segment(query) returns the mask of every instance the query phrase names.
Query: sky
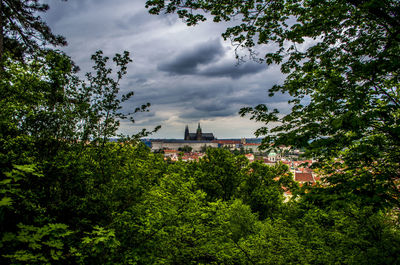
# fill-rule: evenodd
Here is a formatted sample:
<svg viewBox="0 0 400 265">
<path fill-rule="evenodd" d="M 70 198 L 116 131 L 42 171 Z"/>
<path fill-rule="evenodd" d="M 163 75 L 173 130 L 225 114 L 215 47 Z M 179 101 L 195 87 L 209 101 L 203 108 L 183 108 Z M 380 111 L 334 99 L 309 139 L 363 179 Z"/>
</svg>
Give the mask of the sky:
<svg viewBox="0 0 400 265">
<path fill-rule="evenodd" d="M 263 125 L 238 115 L 240 108 L 265 103 L 270 109 L 277 108 L 286 113 L 289 108 L 287 95 L 277 95 L 272 98 L 268 98 L 268 88 L 283 82 L 284 76 L 280 73 L 279 66 L 268 66 L 248 59 L 240 63 L 235 58 L 234 48 L 229 41 L 224 41 L 221 35 L 229 24 L 223 23 L 214 23 L 210 20 L 193 27 L 186 26 L 175 14 L 163 15 L 150 15 L 145 7 L 145 0 L 70 0 L 66 2 L 59 0 L 45 0 L 50 6 L 50 10 L 41 15 L 51 28 L 53 33 L 62 35 L 67 38 L 68 46 L 60 49 L 68 54 L 81 69 L 81 75 L 91 70 L 90 56 L 97 50 L 102 50 L 104 54 L 110 57 L 125 50 L 130 52 L 133 61 L 128 68 L 128 73 L 121 83 L 121 92 L 134 91 L 134 95 L 124 106 L 124 110 L 128 112 L 147 102 L 151 103 L 150 112 L 136 114 L 134 125 L 128 121 L 121 122 L 120 133 L 133 134 L 145 128 L 150 130 L 160 124 L 162 128 L 150 138 L 171 138 L 182 139 L 187 124 L 191 132 L 195 131 L 199 122 L 204 132 L 212 132 L 218 139 L 229 138 L 254 137 L 255 130 Z M 261 47 L 260 52 L 267 52 L 268 47 Z M 242 55 L 246 55 L 246 51 L 239 51 Z"/>
</svg>

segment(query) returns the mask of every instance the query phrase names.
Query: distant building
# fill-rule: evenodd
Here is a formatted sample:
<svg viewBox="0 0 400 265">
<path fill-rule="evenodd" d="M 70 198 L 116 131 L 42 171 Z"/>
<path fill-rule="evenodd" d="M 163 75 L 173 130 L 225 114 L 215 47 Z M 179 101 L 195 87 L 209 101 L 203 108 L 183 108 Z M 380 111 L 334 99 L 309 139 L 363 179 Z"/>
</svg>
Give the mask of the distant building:
<svg viewBox="0 0 400 265">
<path fill-rule="evenodd" d="M 198 127 L 196 133 L 190 133 L 187 125 L 185 129 L 184 140 L 189 141 L 211 141 L 215 140 L 213 133 L 202 133 L 202 130 L 199 122 Z"/>
<path fill-rule="evenodd" d="M 274 166 L 276 163 L 276 161 L 272 161 L 265 157 L 263 159 L 263 163 L 270 166 Z"/>
<path fill-rule="evenodd" d="M 193 152 L 199 152 L 204 149 L 207 148 L 218 148 L 218 144 L 210 141 L 195 141 L 197 140 L 191 141 L 171 139 L 166 139 L 164 140 L 153 140 L 152 143 L 152 151 L 162 150 L 166 149 L 171 150 L 177 150 L 186 146 L 187 146 L 191 147 Z"/>
<path fill-rule="evenodd" d="M 281 159 L 281 155 L 274 152 L 270 152 L 268 155 L 268 160 L 273 161 L 271 162 L 276 162 L 280 160 Z"/>
<path fill-rule="evenodd" d="M 260 145 L 259 143 L 246 143 L 242 145 L 245 151 L 252 151 L 254 153 L 259 153 L 259 149 L 257 149 L 261 146 Z"/>
<path fill-rule="evenodd" d="M 241 145 L 242 145 L 240 140 L 214 140 L 211 142 L 219 144 L 218 145 L 218 147 L 225 148 L 227 148 L 231 150 L 237 149 L 241 147 Z"/>
<path fill-rule="evenodd" d="M 187 125 L 185 129 L 184 139 L 182 140 L 175 139 L 153 140 L 151 142 L 151 148 L 153 151 L 169 149 L 172 150 L 178 150 L 182 148 L 188 147 L 192 148 L 192 152 L 198 152 L 206 149 L 207 148 L 218 148 L 220 144 L 214 142 L 215 138 L 213 133 L 203 133 L 199 123 L 196 133 L 190 133 Z"/>
</svg>

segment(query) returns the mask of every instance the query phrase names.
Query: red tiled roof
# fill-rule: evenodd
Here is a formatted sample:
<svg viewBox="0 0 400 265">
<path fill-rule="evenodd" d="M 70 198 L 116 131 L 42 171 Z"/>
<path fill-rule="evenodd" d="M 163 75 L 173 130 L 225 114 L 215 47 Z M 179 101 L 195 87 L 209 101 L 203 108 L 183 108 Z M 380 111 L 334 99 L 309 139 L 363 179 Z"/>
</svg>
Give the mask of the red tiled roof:
<svg viewBox="0 0 400 265">
<path fill-rule="evenodd" d="M 302 182 L 314 182 L 314 181 L 313 177 L 311 173 L 305 173 L 295 172 L 295 181 Z"/>
<path fill-rule="evenodd" d="M 247 143 L 242 145 L 246 146 L 260 146 L 260 144 L 258 143 Z"/>
<path fill-rule="evenodd" d="M 171 150 L 167 149 L 163 151 L 165 152 L 163 153 L 177 153 L 177 151 L 175 150 Z"/>
<path fill-rule="evenodd" d="M 304 160 L 302 161 L 293 161 L 294 164 L 297 165 L 307 164 L 310 165 L 312 164 L 312 161 L 310 160 Z"/>
<path fill-rule="evenodd" d="M 300 167 L 302 168 L 298 168 L 298 170 L 304 173 L 313 173 L 313 170 L 310 168 L 306 168 Z"/>
</svg>

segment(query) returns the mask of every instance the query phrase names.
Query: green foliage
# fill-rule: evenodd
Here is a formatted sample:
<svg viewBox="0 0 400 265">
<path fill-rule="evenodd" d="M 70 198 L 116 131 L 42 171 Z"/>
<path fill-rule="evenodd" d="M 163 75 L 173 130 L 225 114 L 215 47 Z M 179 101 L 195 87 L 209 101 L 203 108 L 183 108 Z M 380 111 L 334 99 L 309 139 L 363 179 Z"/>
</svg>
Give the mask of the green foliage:
<svg viewBox="0 0 400 265">
<path fill-rule="evenodd" d="M 24 63 L 17 62 L 9 58 L 5 61 L 0 84 L 0 90 L 3 96 L 1 100 L 1 136 L 2 164 L 10 169 L 12 163 L 16 164 L 35 163 L 37 159 L 47 156 L 53 156 L 59 148 L 67 145 L 68 141 L 72 141 L 78 138 L 76 133 L 81 116 L 82 102 L 78 99 L 81 92 L 77 78 L 74 76 L 72 63 L 67 56 L 54 52 L 50 52 L 42 58 Z M 29 157 L 36 157 L 36 159 L 29 159 Z"/>
<path fill-rule="evenodd" d="M 111 262 L 113 255 L 117 250 L 121 243 L 116 239 L 115 235 L 115 231 L 111 229 L 105 229 L 98 226 L 94 226 L 94 230 L 91 232 L 86 232 L 87 236 L 82 238 L 82 250 L 83 254 L 79 254 L 82 263 L 87 264 L 95 264 L 93 263 L 102 264 L 113 264 Z"/>
<path fill-rule="evenodd" d="M 242 198 L 243 202 L 250 206 L 253 211 L 259 214 L 261 219 L 277 217 L 281 213 L 284 206 L 284 201 L 285 199 L 283 195 L 284 187 L 295 193 L 297 186 L 288 170 L 287 166 L 282 164 L 278 164 L 273 167 L 268 166 L 258 161 L 257 161 L 244 168 L 244 173 L 242 178 L 242 182 L 239 187 L 238 197 Z"/>
<path fill-rule="evenodd" d="M 124 143 L 109 143 L 107 138 L 115 136 L 119 120 L 128 117 L 120 112 L 122 102 L 128 99 L 132 94 L 119 98 L 118 81 L 126 72 L 126 65 L 130 60 L 127 53 L 115 56 L 114 60 L 120 69 L 117 73 L 117 82 L 110 77 L 111 71 L 104 66 L 107 61 L 99 52 L 95 55 L 97 76 L 88 75 L 91 81 L 88 86 L 74 75 L 72 63 L 68 57 L 56 52 L 50 52 L 43 57 L 21 63 L 9 58 L 5 61 L 0 87 L 4 96 L 1 100 L 0 141 L 1 170 L 0 175 L 0 207 L 1 235 L 8 235 L 2 239 L 0 262 L 24 263 L 31 264 L 53 263 L 58 259 L 65 259 L 67 263 L 90 263 L 99 261 L 105 263 L 112 259 L 118 242 L 109 226 L 115 211 L 119 212 L 142 200 L 143 193 L 154 185 L 166 167 L 161 157 L 151 154 L 147 147 L 131 139 L 123 138 Z M 49 249 L 47 238 L 58 238 L 66 246 L 60 250 L 58 245 L 54 245 L 55 249 Z M 57 235 L 53 224 L 64 224 L 69 235 Z M 19 235 L 25 234 L 38 244 L 32 249 L 24 243 L 31 239 L 22 239 Z M 143 111 L 147 109 L 147 105 L 134 111 Z M 94 140 L 90 145 L 84 141 L 90 138 Z M 109 87 L 102 87 L 100 82 L 105 82 Z"/>
<path fill-rule="evenodd" d="M 9 264 L 52 264 L 65 260 L 65 256 L 69 254 L 69 250 L 66 244 L 68 242 L 68 238 L 72 233 L 65 224 L 53 223 L 46 224 L 42 227 L 38 227 L 29 225 L 17 224 L 18 230 L 16 234 L 6 232 L 1 239 L 1 245 L 2 249 L 16 249 L 15 253 L 7 254 L 3 252 L 3 256 L 12 263 Z"/>
<path fill-rule="evenodd" d="M 233 156 L 228 150 L 220 149 L 208 149 L 205 157 L 195 164 L 193 164 L 194 172 L 193 172 L 200 189 L 204 190 L 207 193 L 208 199 L 212 201 L 217 199 L 228 200 L 234 195 L 241 180 L 241 174 L 240 174 L 242 167 L 246 165 L 249 161 L 243 156 Z"/>
<path fill-rule="evenodd" d="M 372 207 L 360 209 L 360 208 L 348 203 L 345 210 L 322 210 L 317 208 L 307 209 L 302 217 L 297 219 L 294 225 L 297 229 L 301 238 L 308 249 L 313 250 L 314 255 L 308 258 L 313 263 L 332 263 L 357 264 L 371 262 L 378 264 L 396 264 L 398 261 L 398 255 L 393 252 L 399 243 L 397 235 L 399 231 L 388 229 L 392 224 L 383 213 L 372 213 Z"/>
<path fill-rule="evenodd" d="M 182 151 L 183 152 L 188 153 L 192 151 L 192 147 L 191 147 L 187 145 L 183 146 L 182 148 L 178 148 L 178 151 Z"/>
<path fill-rule="evenodd" d="M 26 174 L 32 174 L 38 177 L 44 176 L 38 173 L 37 173 L 34 165 L 25 165 L 21 166 L 17 165 L 14 165 L 14 169 L 10 172 L 2 172 L 6 178 L 0 181 L 0 193 L 2 196 L 0 203 L 0 207 L 12 207 L 13 202 L 15 198 L 22 197 L 21 191 L 18 188 L 20 180 L 24 178 Z"/>
<path fill-rule="evenodd" d="M 149 103 L 141 106 L 131 113 L 126 114 L 120 111 L 122 107 L 120 104 L 130 99 L 133 95 L 133 91 L 121 96 L 119 96 L 119 83 L 122 78 L 127 72 L 127 64 L 132 61 L 129 57 L 129 52 L 125 51 L 123 55 L 116 54 L 113 60 L 118 68 L 114 79 L 112 76 L 112 68 L 107 67 L 107 63 L 109 58 L 102 55 L 102 51 L 97 51 L 91 58 L 94 62 L 93 70 L 95 71 L 95 74 L 87 73 L 88 84 L 83 84 L 83 89 L 85 92 L 85 102 L 91 106 L 88 109 L 87 114 L 84 118 L 84 124 L 82 140 L 86 141 L 90 139 L 95 142 L 100 142 L 103 146 L 110 137 L 115 136 L 117 130 L 119 126 L 119 120 L 128 118 L 134 123 L 132 115 L 137 112 L 142 111 L 148 111 Z"/>
</svg>

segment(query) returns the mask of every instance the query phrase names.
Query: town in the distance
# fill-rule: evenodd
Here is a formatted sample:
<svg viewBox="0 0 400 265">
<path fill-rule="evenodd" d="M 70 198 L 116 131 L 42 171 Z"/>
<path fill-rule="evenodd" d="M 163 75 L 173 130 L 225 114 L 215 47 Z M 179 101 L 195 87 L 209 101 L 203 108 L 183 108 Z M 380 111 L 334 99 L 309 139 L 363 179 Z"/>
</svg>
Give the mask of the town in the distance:
<svg viewBox="0 0 400 265">
<path fill-rule="evenodd" d="M 288 146 L 271 146 L 267 152 L 260 149 L 262 139 L 256 138 L 226 139 L 217 139 L 213 133 L 204 133 L 199 122 L 195 133 L 191 133 L 187 125 L 185 129 L 183 139 L 144 139 L 143 142 L 154 152 L 163 153 L 165 160 L 174 161 L 197 161 L 205 155 L 207 148 L 223 148 L 229 150 L 236 155 L 243 154 L 250 162 L 257 161 L 262 161 L 262 163 L 269 165 L 273 165 L 277 163 L 282 163 L 287 165 L 292 173 L 295 181 L 301 184 L 306 183 L 313 184 L 320 180 L 320 177 L 310 168 L 314 161 L 311 159 L 306 159 L 302 158 L 303 151 Z"/>
</svg>

